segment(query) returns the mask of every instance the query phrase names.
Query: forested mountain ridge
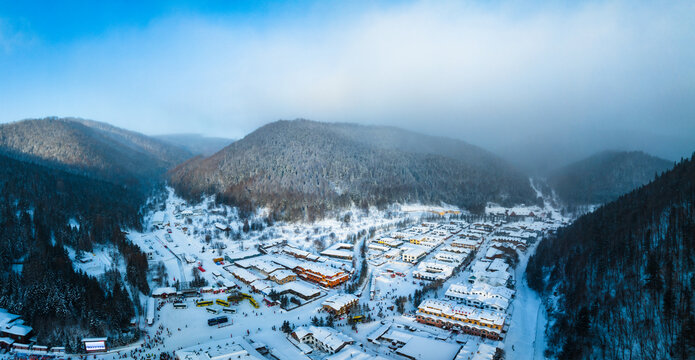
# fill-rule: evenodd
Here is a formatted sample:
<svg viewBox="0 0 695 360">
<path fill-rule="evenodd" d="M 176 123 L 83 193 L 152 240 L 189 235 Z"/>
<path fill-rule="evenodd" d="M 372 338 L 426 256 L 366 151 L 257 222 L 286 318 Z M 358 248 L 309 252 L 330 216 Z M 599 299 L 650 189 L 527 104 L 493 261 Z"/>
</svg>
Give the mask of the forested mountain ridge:
<svg viewBox="0 0 695 360">
<path fill-rule="evenodd" d="M 134 314 L 133 303 L 117 270 L 110 270 L 104 278 L 98 280 L 75 271 L 63 246 L 68 246 L 79 251 L 90 251 L 95 244 L 108 244 L 118 248 L 125 261 L 126 273 L 123 277 L 132 285 L 133 292 L 149 293 L 146 276 L 147 258 L 138 247 L 127 241 L 121 232 L 122 227 L 141 229 L 142 207 L 146 196 L 125 186 L 0 155 L 0 285 L 0 307 L 21 315 L 34 329 L 40 343 L 59 346 L 67 344 L 70 351 L 79 351 L 81 337 L 101 335 L 109 336 L 115 345 L 131 341 L 139 335 L 129 329 L 129 320 Z M 78 223 L 79 227 L 68 226 L 71 219 Z M 17 272 L 12 264 L 22 264 Z"/>
<path fill-rule="evenodd" d="M 217 194 L 222 201 L 237 205 L 243 210 L 250 210 L 257 206 L 268 206 L 280 216 L 293 219 L 321 218 L 330 210 L 355 204 L 362 207 L 372 205 L 381 206 L 396 202 L 449 203 L 473 209 L 481 208 L 489 201 L 504 203 L 535 203 L 537 200 L 527 178 L 502 160 L 488 152 L 460 141 L 422 135 L 394 128 L 316 122 L 304 120 L 274 122 L 260 128 L 208 158 L 195 158 L 177 167 L 169 173 L 169 180 L 179 194 L 190 199 L 197 199 L 203 194 Z"/>
<path fill-rule="evenodd" d="M 695 355 L 695 155 L 689 159 L 684 160 L 669 171 L 657 176 L 653 181 L 581 217 L 570 226 L 559 230 L 557 236 L 541 242 L 529 262 L 526 275 L 530 286 L 540 293 L 550 304 L 549 355 L 562 359 L 663 359 L 667 358 L 692 359 Z"/>
<path fill-rule="evenodd" d="M 90 120 L 78 118 L 68 118 L 67 120 L 75 121 L 84 125 L 101 131 L 108 135 L 113 139 L 123 145 L 133 149 L 147 154 L 162 162 L 167 167 L 172 167 L 190 158 L 193 154 L 181 144 L 172 144 L 155 137 L 116 127 L 106 123 Z"/>
<path fill-rule="evenodd" d="M 132 184 L 159 177 L 168 169 L 190 157 L 190 153 L 183 149 L 153 138 L 105 124 L 87 120 L 68 118 L 46 118 L 14 122 L 0 125 L 0 152 L 13 157 L 74 172 L 121 183 Z"/>
<path fill-rule="evenodd" d="M 601 204 L 614 200 L 621 195 L 649 182 L 657 174 L 669 169 L 673 166 L 672 162 L 638 151 L 605 151 L 566 166 L 553 172 L 548 178 L 548 183 L 565 203 L 571 206 Z"/>
</svg>

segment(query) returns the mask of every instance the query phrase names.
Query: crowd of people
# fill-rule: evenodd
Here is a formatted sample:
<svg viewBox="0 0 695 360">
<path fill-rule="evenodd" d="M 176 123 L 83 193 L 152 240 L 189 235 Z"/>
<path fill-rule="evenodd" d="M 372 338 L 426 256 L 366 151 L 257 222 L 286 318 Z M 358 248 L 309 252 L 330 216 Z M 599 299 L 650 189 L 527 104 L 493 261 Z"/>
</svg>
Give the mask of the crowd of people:
<svg viewBox="0 0 695 360">
<path fill-rule="evenodd" d="M 144 334 L 142 344 L 137 348 L 130 351 L 118 352 L 116 358 L 121 359 L 150 360 L 155 360 L 158 358 L 161 360 L 169 360 L 174 358 L 173 353 L 166 352 L 164 348 L 164 340 L 165 336 L 170 337 L 172 334 L 170 330 L 162 325 L 161 324 L 153 334 Z"/>
</svg>

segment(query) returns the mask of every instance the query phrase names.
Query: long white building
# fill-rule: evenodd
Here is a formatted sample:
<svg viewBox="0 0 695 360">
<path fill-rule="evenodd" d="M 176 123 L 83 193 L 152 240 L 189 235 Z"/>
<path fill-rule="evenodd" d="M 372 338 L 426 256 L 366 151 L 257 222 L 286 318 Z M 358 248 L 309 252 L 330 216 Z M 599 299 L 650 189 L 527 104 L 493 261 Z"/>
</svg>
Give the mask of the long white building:
<svg viewBox="0 0 695 360">
<path fill-rule="evenodd" d="M 473 284 L 452 284 L 446 292 L 445 297 L 450 300 L 473 307 L 498 311 L 503 312 L 507 310 L 515 291 L 503 286 L 493 286 L 483 283 L 477 282 Z"/>
</svg>

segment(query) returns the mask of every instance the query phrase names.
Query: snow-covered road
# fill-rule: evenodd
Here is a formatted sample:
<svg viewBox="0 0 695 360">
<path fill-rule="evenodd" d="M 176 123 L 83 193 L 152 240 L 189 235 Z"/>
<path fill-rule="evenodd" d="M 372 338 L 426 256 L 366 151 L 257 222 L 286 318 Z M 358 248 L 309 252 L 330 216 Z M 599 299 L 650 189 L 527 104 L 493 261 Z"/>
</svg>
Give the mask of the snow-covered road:
<svg viewBox="0 0 695 360">
<path fill-rule="evenodd" d="M 538 294 L 529 288 L 527 284 L 524 276 L 529 258 L 535 250 L 537 245 L 542 240 L 539 240 L 531 249 L 521 256 L 519 265 L 516 268 L 517 289 L 516 298 L 513 303 L 513 311 L 510 323 L 510 327 L 504 342 L 507 356 L 510 359 L 544 359 L 543 355 L 546 342 L 544 333 L 547 320 L 545 313 L 542 308 L 542 302 Z"/>
</svg>

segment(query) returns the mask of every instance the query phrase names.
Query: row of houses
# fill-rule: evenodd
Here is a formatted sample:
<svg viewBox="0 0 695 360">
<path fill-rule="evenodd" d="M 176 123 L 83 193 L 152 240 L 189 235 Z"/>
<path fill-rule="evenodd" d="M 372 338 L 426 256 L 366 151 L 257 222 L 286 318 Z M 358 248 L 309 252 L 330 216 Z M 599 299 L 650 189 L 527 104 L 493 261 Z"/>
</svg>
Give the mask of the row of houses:
<svg viewBox="0 0 695 360">
<path fill-rule="evenodd" d="M 464 333 L 494 340 L 501 340 L 505 326 L 506 313 L 514 291 L 505 288 L 509 279 L 508 266 L 497 253 L 498 249 L 485 253 L 495 259 L 478 260 L 471 267 L 470 284 L 451 284 L 445 295 L 446 300 L 429 299 L 422 302 L 418 308 L 415 318 L 418 322 L 447 329 L 456 329 Z M 431 274 L 437 267 L 444 270 L 440 263 L 448 261 L 453 268 L 463 265 L 482 245 L 487 237 L 491 236 L 499 224 L 489 223 L 475 223 L 457 233 L 449 245 L 442 248 L 434 257 L 438 262 L 437 266 L 426 261 L 420 266 L 427 266 L 430 273 L 419 269 L 413 272 L 413 277 L 436 279 L 446 279 L 447 271 L 441 271 L 437 274 Z"/>
<path fill-rule="evenodd" d="M 462 221 L 453 221 L 447 224 L 431 222 L 424 222 L 420 224 L 401 231 L 397 231 L 391 232 L 389 237 L 382 237 L 375 240 L 368 245 L 369 249 L 382 252 L 384 257 L 390 259 L 399 259 L 404 262 L 415 264 L 427 256 L 427 254 L 443 244 L 454 235 L 462 231 L 468 225 Z"/>
<path fill-rule="evenodd" d="M 464 248 L 468 249 L 475 250 L 479 248 L 483 241 L 483 237 L 477 237 L 473 238 L 459 238 L 453 241 L 449 244 L 453 247 L 460 248 Z"/>
<path fill-rule="evenodd" d="M 387 246 L 392 248 L 396 248 L 402 245 L 404 241 L 388 237 L 383 237 L 378 239 L 377 240 L 376 238 L 375 243 Z"/>
<path fill-rule="evenodd" d="M 434 259 L 429 261 L 422 262 L 418 265 L 417 269 L 413 271 L 413 277 L 420 279 L 434 281 L 441 280 L 445 280 L 452 276 L 454 272 L 468 261 L 471 255 L 473 250 L 462 247 L 454 247 L 449 245 L 442 248 L 433 255 Z"/>
<path fill-rule="evenodd" d="M 470 252 L 466 254 L 462 253 L 446 251 L 443 248 L 442 251 L 437 252 L 434 256 L 435 259 L 444 262 L 453 264 L 455 266 L 462 264 L 466 259 L 470 253 Z"/>
<path fill-rule="evenodd" d="M 424 234 L 413 236 L 411 236 L 408 240 L 409 243 L 423 246 L 433 248 L 437 247 L 447 240 L 452 236 L 448 235 L 437 235 L 430 233 L 426 233 L 428 234 Z"/>
<path fill-rule="evenodd" d="M 321 257 L 310 252 L 303 250 L 290 246 L 285 246 L 282 248 L 282 252 L 298 259 L 309 261 L 318 262 L 322 260 Z"/>
<path fill-rule="evenodd" d="M 446 251 L 446 249 L 442 249 L 435 254 L 433 260 L 421 262 L 413 272 L 413 277 L 419 279 L 433 281 L 443 281 L 451 277 L 455 271 L 464 265 L 469 258 L 471 254 L 470 252 L 461 253 Z"/>
<path fill-rule="evenodd" d="M 524 251 L 528 248 L 529 244 L 542 235 L 548 233 L 554 233 L 558 227 L 564 223 L 550 220 L 543 221 L 523 222 L 505 225 L 497 230 L 493 235 L 491 240 L 494 245 L 508 247 Z"/>
<path fill-rule="evenodd" d="M 321 264 L 309 262 L 303 262 L 294 266 L 292 270 L 301 278 L 308 281 L 313 282 L 321 286 L 331 288 L 339 286 L 349 280 L 351 274 L 345 270 Z"/>
<path fill-rule="evenodd" d="M 462 304 L 483 309 L 492 310 L 500 312 L 506 312 L 514 296 L 515 291 L 504 286 L 492 286 L 481 282 L 477 282 L 473 284 L 451 284 L 445 294 L 446 299 Z"/>
<path fill-rule="evenodd" d="M 295 295 L 304 300 L 309 300 L 317 297 L 321 294 L 320 290 L 305 283 L 294 281 L 296 276 L 293 272 L 283 269 L 273 271 L 269 276 L 254 273 L 247 269 L 242 268 L 235 265 L 229 265 L 224 268 L 237 279 L 242 282 L 248 285 L 255 291 L 267 295 L 274 291 L 279 295 L 284 295 L 286 294 Z M 284 275 L 288 275 L 293 280 L 287 280 Z M 289 274 L 284 273 L 289 272 Z"/>
<path fill-rule="evenodd" d="M 523 251 L 527 250 L 528 244 L 528 240 L 524 238 L 505 236 L 494 236 L 491 240 L 492 244 L 498 246 L 511 247 Z"/>
<path fill-rule="evenodd" d="M 264 256 L 237 261 L 233 265 L 229 265 L 224 268 L 237 279 L 245 284 L 251 286 L 253 290 L 268 295 L 272 290 L 282 295 L 288 293 L 296 295 L 305 300 L 313 298 L 320 294 L 320 290 L 295 281 L 300 278 L 325 287 L 335 287 L 348 280 L 351 274 L 346 270 L 315 262 L 299 260 L 283 256 Z"/>
<path fill-rule="evenodd" d="M 416 316 L 416 320 L 421 323 L 427 324 L 449 329 L 458 329 L 465 333 L 483 337 L 493 340 L 501 340 L 503 328 L 505 324 L 505 315 L 498 312 L 481 309 L 448 301 L 429 299 L 423 301 L 418 308 Z"/>
<path fill-rule="evenodd" d="M 466 257 L 467 256 L 472 253 L 475 249 L 468 248 L 462 247 L 455 247 L 451 245 L 446 245 L 441 248 L 441 251 L 445 251 L 446 252 L 460 254 Z"/>
<path fill-rule="evenodd" d="M 296 280 L 296 274 L 283 266 L 271 261 L 265 259 L 265 258 L 258 257 L 256 258 L 247 259 L 236 261 L 234 265 L 247 270 L 252 269 L 264 276 L 264 278 L 270 279 L 278 284 L 282 284 Z"/>
<path fill-rule="evenodd" d="M 367 340 L 374 344 L 387 347 L 400 358 L 416 360 L 456 360 L 462 347 L 458 344 L 444 341 L 448 336 L 442 335 L 438 336 L 429 331 L 425 332 L 418 331 L 415 326 L 395 323 L 391 324 L 384 324 L 368 335 Z"/>
</svg>

